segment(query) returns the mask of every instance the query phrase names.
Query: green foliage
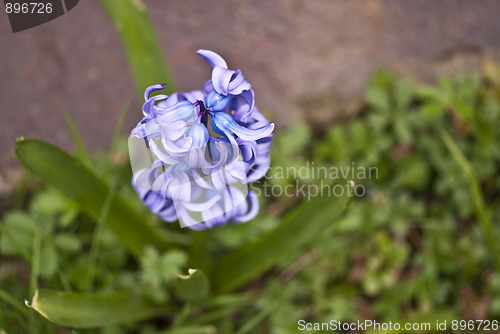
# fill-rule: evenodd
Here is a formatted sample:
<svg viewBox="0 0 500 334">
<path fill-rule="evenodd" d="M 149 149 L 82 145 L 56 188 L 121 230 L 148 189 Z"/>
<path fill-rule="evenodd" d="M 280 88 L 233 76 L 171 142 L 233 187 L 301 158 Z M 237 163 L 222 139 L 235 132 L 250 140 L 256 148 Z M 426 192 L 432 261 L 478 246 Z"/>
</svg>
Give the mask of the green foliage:
<svg viewBox="0 0 500 334">
<path fill-rule="evenodd" d="M 281 259 L 287 257 L 301 247 L 320 235 L 324 229 L 333 224 L 344 210 L 347 203 L 347 196 L 333 200 L 328 197 L 317 197 L 303 203 L 287 215 L 277 227 L 260 237 L 257 241 L 247 244 L 239 250 L 222 258 L 212 266 L 212 280 L 215 290 L 226 292 L 236 288 L 254 278 L 269 268 Z M 307 221 L 307 226 L 303 223 Z"/>
<path fill-rule="evenodd" d="M 155 245 L 164 249 L 168 246 L 167 241 L 132 208 L 126 202 L 122 196 L 113 193 L 113 189 L 75 158 L 55 147 L 42 141 L 31 139 L 20 139 L 16 144 L 16 153 L 21 163 L 31 172 L 56 188 L 75 201 L 95 219 L 99 219 L 109 227 L 126 247 L 136 256 L 140 256 L 143 248 L 150 244 Z M 106 208 L 106 214 L 102 215 L 104 208 Z M 109 202 L 107 209 L 104 204 Z M 58 169 L 53 168 L 58 165 Z"/>
<path fill-rule="evenodd" d="M 28 315 L 16 303 L 28 294 L 23 286 L 55 288 L 66 292 L 50 292 L 38 310 L 54 312 L 48 318 L 56 323 L 78 327 L 102 326 L 102 334 L 138 330 L 137 320 L 155 318 L 161 311 L 164 316 L 140 326 L 141 333 L 155 333 L 168 327 L 168 333 L 288 333 L 296 331 L 298 318 L 313 322 L 375 319 L 382 321 L 429 321 L 478 317 L 467 305 L 485 305 L 479 317 L 492 318 L 500 316 L 500 280 L 494 265 L 500 205 L 497 190 L 500 185 L 500 136 L 495 130 L 500 124 L 500 89 L 488 78 L 443 79 L 438 87 L 416 87 L 410 81 L 380 70 L 372 80 L 367 93 L 367 105 L 356 118 L 345 124 L 334 124 L 321 136 L 302 123 L 276 135 L 270 173 L 257 189 L 264 190 L 267 183 L 297 189 L 304 185 L 334 186 L 352 180 L 367 191 L 363 196 L 343 197 L 301 195 L 277 198 L 262 195 L 260 216 L 246 224 L 233 224 L 203 232 L 188 233 L 176 225 L 159 222 L 141 204 L 130 185 L 131 173 L 126 160 L 124 140 L 116 140 L 111 153 L 94 155 L 89 169 L 70 156 L 42 142 L 27 140 L 18 143 L 21 161 L 52 186 L 36 188 L 27 208 L 6 213 L 0 225 L 0 252 L 7 260 L 7 284 L 16 287 L 10 291 L 0 291 L 0 310 L 10 308 L 6 316 L 0 317 L 0 325 L 8 329 Z M 121 197 L 118 207 L 156 230 L 161 223 L 161 237 L 171 241 L 155 247 L 141 228 L 135 230 L 144 247 L 140 253 L 126 244 L 113 225 L 98 223 L 117 216 L 130 228 L 130 215 L 119 214 L 115 205 L 105 206 L 106 199 L 112 200 Z M 131 308 L 120 311 L 117 303 L 110 309 L 91 306 L 88 314 L 71 310 L 113 296 L 129 299 Z M 376 167 L 371 175 L 359 173 L 311 175 L 319 167 L 365 168 Z M 19 328 L 51 332 L 54 328 L 37 318 L 32 318 Z M 71 167 L 69 172 L 49 170 L 50 164 L 36 160 L 42 156 Z M 66 184 L 70 180 L 100 201 L 99 205 Z M 31 269 L 31 276 L 17 280 L 16 264 Z M 308 171 L 303 175 L 282 175 L 287 166 Z M 95 277 L 91 294 L 75 292 L 89 289 L 89 277 Z M 350 197 L 350 208 L 339 217 Z M 124 323 L 119 317 L 133 313 Z M 109 311 L 116 315 L 97 316 Z M 123 290 L 133 293 L 121 297 Z M 136 311 L 135 306 L 151 311 Z"/>
<path fill-rule="evenodd" d="M 141 285 L 146 287 L 149 294 L 149 297 L 157 303 L 163 303 L 167 301 L 168 297 L 167 290 L 167 284 L 173 281 L 181 271 L 187 260 L 187 256 L 182 252 L 178 250 L 172 250 L 160 255 L 156 249 L 148 247 L 145 251 L 143 256 L 141 259 Z"/>
<path fill-rule="evenodd" d="M 51 332 L 55 329 L 39 318 L 33 318 L 16 303 L 27 296 L 26 286 L 55 288 L 65 292 L 39 292 L 37 310 L 56 323 L 76 327 L 101 327 L 102 334 L 138 330 L 137 320 L 158 319 L 140 324 L 140 333 L 156 333 L 168 327 L 168 333 L 287 333 L 296 331 L 298 318 L 313 322 L 375 319 L 382 321 L 426 321 L 478 317 L 467 305 L 485 305 L 479 317 L 494 318 L 500 316 L 500 280 L 494 265 L 500 205 L 497 190 L 500 185 L 500 136 L 496 130 L 500 124 L 500 90 L 493 80 L 473 78 L 443 79 L 438 87 L 416 87 L 410 81 L 380 70 L 372 80 L 367 92 L 367 105 L 356 118 L 345 124 L 334 124 L 321 136 L 302 123 L 276 135 L 272 153 L 272 167 L 266 179 L 257 189 L 263 190 L 267 184 L 297 188 L 313 185 L 332 187 L 352 180 L 367 191 L 363 196 L 343 197 L 301 195 L 274 197 L 260 196 L 262 208 L 258 217 L 248 224 L 233 224 L 203 232 L 188 233 L 176 225 L 159 222 L 141 204 L 130 185 L 131 172 L 127 165 L 125 140 L 114 140 L 112 153 L 94 155 L 88 168 L 58 149 L 39 141 L 25 140 L 18 143 L 18 155 L 27 168 L 52 186 L 36 187 L 26 209 L 6 212 L 0 225 L 0 253 L 7 258 L 6 284 L 15 287 L 12 291 L 0 291 L 0 310 L 10 309 L 0 320 L 1 327 L 35 331 Z M 313 170 L 320 168 L 375 168 L 372 175 L 358 173 L 312 175 Z M 129 230 L 126 238 L 140 241 L 141 249 L 126 242 L 117 225 L 109 224 L 108 219 L 124 222 L 121 227 Z M 151 241 L 146 230 L 156 228 L 162 224 L 155 234 L 170 243 Z M 112 296 L 114 307 L 87 306 Z M 18 280 L 19 273 L 13 268 L 20 266 L 31 270 L 31 275 Z M 304 175 L 282 174 L 287 167 L 291 170 L 304 169 Z M 66 171 L 51 169 L 53 161 L 66 167 Z M 21 325 L 12 325 L 26 317 L 32 319 Z M 350 197 L 349 210 L 339 217 Z M 118 306 L 125 297 L 130 308 Z M 80 293 L 91 288 L 92 293 Z"/>
</svg>

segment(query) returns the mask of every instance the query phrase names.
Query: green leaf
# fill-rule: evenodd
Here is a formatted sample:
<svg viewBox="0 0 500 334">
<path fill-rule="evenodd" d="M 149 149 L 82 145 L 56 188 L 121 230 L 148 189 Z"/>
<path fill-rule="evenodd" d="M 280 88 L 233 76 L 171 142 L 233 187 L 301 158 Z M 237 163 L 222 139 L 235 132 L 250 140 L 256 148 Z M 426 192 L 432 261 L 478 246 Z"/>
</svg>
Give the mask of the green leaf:
<svg viewBox="0 0 500 334">
<path fill-rule="evenodd" d="M 177 293 L 180 298 L 185 301 L 189 302 L 198 300 L 204 298 L 208 294 L 209 288 L 209 283 L 207 278 L 203 272 L 199 270 L 195 269 L 189 269 L 189 275 L 177 275 Z"/>
<path fill-rule="evenodd" d="M 404 108 L 408 106 L 410 104 L 414 94 L 414 88 L 413 84 L 409 79 L 403 78 L 404 79 L 399 79 L 395 87 L 394 95 L 396 104 L 398 108 Z"/>
<path fill-rule="evenodd" d="M 160 255 L 156 249 L 149 247 L 147 247 L 141 259 L 142 277 L 143 282 L 155 288 L 160 288 L 163 283 L 167 283 L 175 278 L 177 274 L 181 271 L 181 267 L 185 264 L 187 257 L 184 253 L 179 250 L 172 250 Z"/>
<path fill-rule="evenodd" d="M 423 115 L 428 118 L 430 119 L 434 119 L 438 118 L 444 114 L 446 110 L 445 106 L 439 103 L 434 102 L 430 102 L 422 105 L 420 109 Z"/>
<path fill-rule="evenodd" d="M 32 248 L 33 238 L 36 232 L 37 228 L 36 222 L 34 221 L 32 217 L 25 213 L 14 211 L 6 214 L 0 228 L 0 252 L 13 255 L 19 254 L 24 256 L 28 261 L 30 257 L 29 254 Z"/>
<path fill-rule="evenodd" d="M 125 0 L 100 0 L 101 4 L 107 12 L 119 34 L 125 50 L 130 66 L 132 70 L 139 97 L 142 99 L 143 93 L 147 86 L 167 82 L 166 94 L 171 94 L 176 90 L 174 82 L 168 68 L 155 32 L 143 1 Z"/>
<path fill-rule="evenodd" d="M 35 212 L 50 215 L 60 215 L 58 222 L 61 226 L 65 227 L 69 225 L 77 215 L 79 210 L 78 206 L 75 202 L 70 200 L 60 192 L 50 187 L 46 187 L 46 188 L 37 193 L 30 204 L 30 208 Z"/>
<path fill-rule="evenodd" d="M 215 263 L 211 271 L 211 281 L 216 292 L 224 292 L 235 290 L 259 275 L 272 266 L 278 261 L 285 258 L 304 245 L 316 238 L 338 218 L 346 207 L 349 197 L 345 194 L 339 197 L 327 196 L 326 187 L 322 190 L 326 196 L 316 196 L 309 201 L 305 201 L 295 209 L 284 217 L 281 223 L 277 227 L 254 242 L 248 244 L 239 250 L 222 258 Z"/>
<path fill-rule="evenodd" d="M 20 139 L 16 144 L 16 153 L 19 160 L 26 169 L 70 198 L 74 200 L 92 217 L 97 220 L 111 188 L 102 180 L 85 167 L 80 161 L 54 146 L 43 141 L 34 139 Z M 168 243 L 137 211 L 133 210 L 119 194 L 115 194 L 113 198 L 106 218 L 104 222 L 126 248 L 134 255 L 139 257 L 144 247 L 152 245 L 164 250 L 168 247 Z"/>
<path fill-rule="evenodd" d="M 385 111 L 385 110 L 389 109 L 390 104 L 389 103 L 389 97 L 386 91 L 380 87 L 376 86 L 371 86 L 368 90 L 366 94 L 366 99 L 369 105 L 370 105 L 379 110 Z"/>
<path fill-rule="evenodd" d="M 108 294 L 74 293 L 69 293 L 53 290 L 41 289 L 36 291 L 31 306 L 35 310 L 47 319 L 56 324 L 74 328 L 92 328 L 144 320 L 150 318 L 166 313 L 165 310 L 149 304 L 143 296 L 127 292 Z"/>
<path fill-rule="evenodd" d="M 181 267 L 187 262 L 187 255 L 179 250 L 171 250 L 161 255 L 155 248 L 147 247 L 141 259 L 141 280 L 143 284 L 147 289 L 146 293 L 150 300 L 154 301 L 156 303 L 161 303 L 165 302 L 167 298 L 166 289 L 166 284 L 174 280 L 181 271 Z"/>
<path fill-rule="evenodd" d="M 68 233 L 58 233 L 54 238 L 54 242 L 57 247 L 62 250 L 66 252 L 73 253 L 79 250 L 81 246 L 81 242 L 80 239 L 73 235 Z"/>
<path fill-rule="evenodd" d="M 49 278 L 53 276 L 58 268 L 59 262 L 59 256 L 55 249 L 53 244 L 49 243 L 50 242 L 45 240 L 41 248 L 40 257 L 40 274 L 42 277 Z"/>
</svg>

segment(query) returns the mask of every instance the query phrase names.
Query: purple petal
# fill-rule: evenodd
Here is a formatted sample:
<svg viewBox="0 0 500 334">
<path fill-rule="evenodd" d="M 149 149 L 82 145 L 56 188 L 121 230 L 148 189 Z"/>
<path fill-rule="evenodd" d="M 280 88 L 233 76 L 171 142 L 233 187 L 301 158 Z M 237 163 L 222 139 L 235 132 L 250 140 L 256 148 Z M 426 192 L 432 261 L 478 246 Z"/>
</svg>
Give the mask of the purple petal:
<svg viewBox="0 0 500 334">
<path fill-rule="evenodd" d="M 160 123 L 160 127 L 162 135 L 163 135 L 170 140 L 174 141 L 179 139 L 180 138 L 185 134 L 186 128 L 186 122 L 182 120 L 176 120 L 178 121 L 166 122 L 162 122 Z"/>
<path fill-rule="evenodd" d="M 227 64 L 223 58 L 221 56 L 214 52 L 209 50 L 199 49 L 197 52 L 197 54 L 203 57 L 210 65 L 213 69 L 216 65 L 217 66 L 224 68 L 228 68 Z"/>
<path fill-rule="evenodd" d="M 170 155 L 164 151 L 158 146 L 154 140 L 149 140 L 149 146 L 153 154 L 160 160 L 166 164 L 170 164 L 169 165 L 177 163 L 177 160 L 176 160 Z"/>
<path fill-rule="evenodd" d="M 240 223 L 246 222 L 254 218 L 257 214 L 259 210 L 259 205 L 258 201 L 257 196 L 254 191 L 250 190 L 248 193 L 248 197 L 250 209 L 249 210 L 245 215 L 239 217 L 235 217 L 233 221 Z"/>
<path fill-rule="evenodd" d="M 184 227 L 186 226 L 190 228 L 191 229 L 197 230 L 206 229 L 205 225 L 197 221 L 192 218 L 189 212 L 183 205 L 179 205 L 178 212 L 179 219 L 181 223 Z"/>
<path fill-rule="evenodd" d="M 247 177 L 247 182 L 250 183 L 256 181 L 260 179 L 266 174 L 269 169 L 270 165 L 270 158 L 267 159 L 267 160 L 262 163 L 259 163 L 252 171 Z"/>
<path fill-rule="evenodd" d="M 228 90 L 229 94 L 235 95 L 239 95 L 240 94 L 244 91 L 249 90 L 251 89 L 251 85 L 246 80 L 242 74 L 240 70 L 237 70 L 233 75 L 230 82 L 229 81 Z"/>
<path fill-rule="evenodd" d="M 213 68 L 212 75 L 212 82 L 214 86 L 215 91 L 225 96 L 229 94 L 229 84 L 232 77 L 234 73 L 236 73 L 237 72 L 218 66 L 217 66 Z"/>
<path fill-rule="evenodd" d="M 207 210 L 213 206 L 214 206 L 216 202 L 220 200 L 221 196 L 217 195 L 213 197 L 204 202 L 188 202 L 184 203 L 184 207 L 191 211 L 200 212 L 206 211 Z"/>
<path fill-rule="evenodd" d="M 211 92 L 214 91 L 214 87 L 212 81 L 213 80 L 209 80 L 204 84 L 203 88 L 203 92 L 206 96 L 207 95 Z"/>
<path fill-rule="evenodd" d="M 154 118 L 163 113 L 163 111 L 155 105 L 156 101 L 159 101 L 164 100 L 168 98 L 167 95 L 156 95 L 147 100 L 143 105 L 142 109 L 144 116 Z"/>
<path fill-rule="evenodd" d="M 199 187 L 207 189 L 214 189 L 213 185 L 212 185 L 206 181 L 206 179 L 201 176 L 196 170 L 192 170 L 192 175 L 194 180 Z M 209 178 L 208 176 L 205 177 Z"/>
<path fill-rule="evenodd" d="M 237 120 L 245 123 L 249 121 L 253 113 L 253 111 L 257 108 L 254 108 L 254 94 L 253 90 L 249 89 L 244 91 L 239 95 L 247 104 L 245 105 L 241 105 L 236 112 L 234 117 Z"/>
<path fill-rule="evenodd" d="M 221 205 L 215 205 L 208 210 L 202 212 L 202 218 L 207 226 L 207 227 L 211 228 L 211 227 L 219 224 L 224 221 L 224 213 L 220 206 Z"/>
<path fill-rule="evenodd" d="M 184 93 L 180 93 L 180 95 L 188 101 L 192 103 L 194 103 L 199 100 L 203 100 L 204 98 L 204 94 L 202 91 L 196 90 L 194 91 L 192 91 Z"/>
<path fill-rule="evenodd" d="M 165 88 L 165 85 L 161 84 L 156 84 L 158 85 L 153 85 L 148 87 L 145 91 L 144 96 L 145 101 L 148 101 L 152 92 L 162 90 Z"/>
<path fill-rule="evenodd" d="M 267 136 L 273 132 L 274 128 L 274 124 L 270 123 L 263 127 L 258 129 L 248 129 L 238 124 L 230 115 L 220 112 L 214 114 L 214 117 L 212 117 L 211 122 L 212 127 L 216 133 L 227 136 L 226 137 L 231 140 L 227 134 L 228 132 L 246 140 L 256 140 Z"/>
<path fill-rule="evenodd" d="M 187 202 L 191 200 L 191 186 L 189 178 L 186 174 L 182 172 L 178 172 L 173 175 L 173 178 L 169 179 L 168 188 L 173 200 L 179 200 L 183 202 Z"/>
</svg>

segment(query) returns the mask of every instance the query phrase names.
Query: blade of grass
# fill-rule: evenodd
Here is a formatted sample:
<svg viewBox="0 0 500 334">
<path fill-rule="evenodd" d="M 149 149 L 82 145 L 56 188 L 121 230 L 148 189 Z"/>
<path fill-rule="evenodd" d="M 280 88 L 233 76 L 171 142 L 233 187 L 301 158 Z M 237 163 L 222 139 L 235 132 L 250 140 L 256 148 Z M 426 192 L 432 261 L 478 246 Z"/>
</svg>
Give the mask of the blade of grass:
<svg viewBox="0 0 500 334">
<path fill-rule="evenodd" d="M 497 270 L 500 270 L 500 254 L 498 251 L 498 247 L 497 242 L 489 215 L 488 215 L 480 185 L 475 175 L 472 167 L 470 163 L 462 153 L 448 132 L 440 129 L 440 135 L 451 154 L 461 169 L 465 177 L 468 182 L 473 199 L 476 217 L 480 222 L 487 239 L 488 245 L 493 256 L 493 261 Z"/>
<path fill-rule="evenodd" d="M 22 301 L 18 301 L 16 298 L 11 295 L 6 291 L 0 288 L 0 299 L 11 306 L 22 314 L 24 315 L 28 315 L 26 308 L 22 306 Z"/>
<path fill-rule="evenodd" d="M 68 126 L 72 134 L 77 149 L 76 151 L 76 155 L 87 167 L 91 168 L 91 161 L 87 151 L 80 134 L 69 114 L 61 103 L 60 107 L 63 114 L 66 120 Z"/>
<path fill-rule="evenodd" d="M 30 294 L 37 290 L 40 270 L 40 264 L 41 242 L 42 237 L 40 229 L 38 227 L 33 239 L 33 252 L 31 265 L 30 278 Z M 38 326 L 38 319 L 31 314 L 30 315 L 29 323 L 30 325 L 30 333 L 35 333 Z"/>
<path fill-rule="evenodd" d="M 132 71 L 140 99 L 142 99 L 143 93 L 148 86 L 165 82 L 168 83 L 166 90 L 166 94 L 171 94 L 176 90 L 172 76 L 168 68 L 151 21 L 147 12 L 146 7 L 142 1 L 124 0 L 100 0 L 101 4 L 107 12 L 120 36 L 123 45 Z"/>
<path fill-rule="evenodd" d="M 128 102 L 126 102 L 122 109 L 118 118 L 114 129 L 113 136 L 111 144 L 110 151 L 112 153 L 116 152 L 120 136 L 123 126 L 124 121 L 128 110 Z"/>
<path fill-rule="evenodd" d="M 103 222 L 107 219 L 111 203 L 116 192 L 116 176 L 112 183 L 108 194 L 103 205 L 97 221 L 97 225 L 92 238 L 90 251 L 89 253 L 87 278 L 85 284 L 86 290 L 89 291 L 93 289 L 93 287 L 95 276 L 100 243 L 102 238 L 103 231 L 105 226 Z"/>
<path fill-rule="evenodd" d="M 41 140 L 20 138 L 16 144 L 16 153 L 20 162 L 34 175 L 54 187 L 73 200 L 93 218 L 97 220 L 108 195 L 110 191 L 109 185 L 87 168 L 77 159 L 56 147 Z M 171 245 L 142 215 L 129 205 L 122 196 L 116 194 L 111 202 L 108 215 L 104 222 L 117 237 L 124 246 L 135 256 L 140 258 L 143 248 L 149 245 L 157 246 L 163 253 Z"/>
<path fill-rule="evenodd" d="M 253 330 L 255 333 L 255 329 L 259 324 L 261 322 L 278 307 L 278 302 L 274 302 L 267 305 L 257 314 L 251 318 L 238 330 L 236 334 L 244 334 L 251 333 Z"/>
<path fill-rule="evenodd" d="M 318 196 L 313 198 L 309 201 L 305 201 L 284 217 L 280 225 L 254 242 L 246 245 L 239 250 L 220 259 L 213 266 L 211 272 L 211 281 L 214 286 L 214 291 L 225 292 L 235 290 L 259 275 L 282 259 L 320 235 L 337 218 L 343 213 L 349 202 L 350 196 L 345 195 L 340 197 Z"/>
</svg>

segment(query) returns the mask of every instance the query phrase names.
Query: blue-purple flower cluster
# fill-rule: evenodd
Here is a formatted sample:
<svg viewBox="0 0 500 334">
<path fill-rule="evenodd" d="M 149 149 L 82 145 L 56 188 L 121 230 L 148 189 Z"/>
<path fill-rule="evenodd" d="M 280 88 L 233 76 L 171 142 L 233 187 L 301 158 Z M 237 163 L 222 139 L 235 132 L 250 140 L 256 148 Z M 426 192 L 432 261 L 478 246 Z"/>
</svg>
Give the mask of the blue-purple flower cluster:
<svg viewBox="0 0 500 334">
<path fill-rule="evenodd" d="M 151 163 L 146 167 L 134 172 L 132 183 L 143 202 L 153 212 L 168 223 L 179 219 L 182 226 L 188 226 L 192 229 L 204 229 L 225 224 L 231 221 L 241 223 L 252 219 L 258 212 L 259 207 L 256 194 L 248 188 L 248 184 L 262 178 L 269 168 L 270 162 L 269 152 L 274 126 L 258 110 L 254 105 L 254 93 L 240 70 L 234 71 L 229 69 L 224 59 L 216 53 L 206 50 L 196 52 L 212 66 L 212 77 L 205 84 L 202 91 L 193 91 L 185 93 L 175 93 L 169 96 L 160 94 L 152 96 L 153 92 L 164 89 L 164 85 L 154 85 L 145 90 L 143 110 L 144 117 L 132 131 L 131 136 L 145 141 L 150 151 Z"/>
</svg>

